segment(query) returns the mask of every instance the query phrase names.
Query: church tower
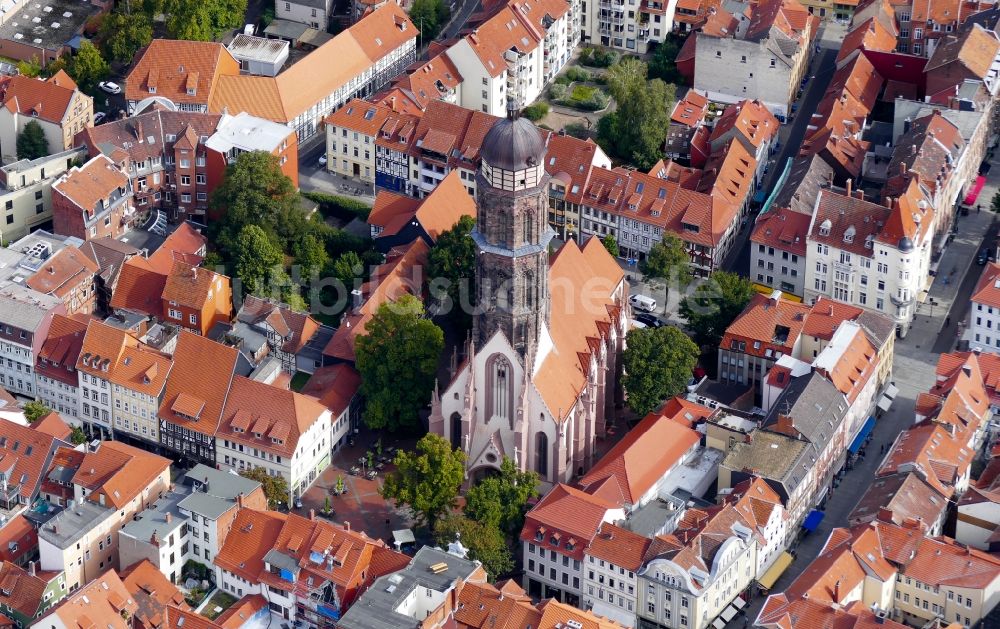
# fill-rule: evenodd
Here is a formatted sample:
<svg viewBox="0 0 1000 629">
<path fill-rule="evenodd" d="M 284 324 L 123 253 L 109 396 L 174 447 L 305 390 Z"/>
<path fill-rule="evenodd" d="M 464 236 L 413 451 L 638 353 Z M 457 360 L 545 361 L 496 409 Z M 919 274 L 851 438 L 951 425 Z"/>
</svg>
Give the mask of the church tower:
<svg viewBox="0 0 1000 629">
<path fill-rule="evenodd" d="M 505 119 L 498 120 L 485 136 L 481 151 L 481 165 L 477 178 L 477 222 L 472 234 L 478 249 L 476 276 L 478 291 L 477 313 L 474 320 L 474 337 L 481 348 L 499 328 L 523 358 L 530 349 L 536 347 L 541 329 L 549 323 L 548 246 L 554 234 L 547 221 L 547 189 L 549 177 L 544 168 L 546 148 L 539 131 L 532 123 L 512 110 Z"/>
</svg>

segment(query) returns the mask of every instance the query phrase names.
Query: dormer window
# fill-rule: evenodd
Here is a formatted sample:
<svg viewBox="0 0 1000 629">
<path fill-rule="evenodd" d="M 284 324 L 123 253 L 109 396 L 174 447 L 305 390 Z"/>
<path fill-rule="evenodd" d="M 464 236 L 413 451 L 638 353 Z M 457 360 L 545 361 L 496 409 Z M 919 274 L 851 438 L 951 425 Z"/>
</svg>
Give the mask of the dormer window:
<svg viewBox="0 0 1000 629">
<path fill-rule="evenodd" d="M 844 233 L 843 238 L 844 243 L 853 243 L 856 234 L 856 230 L 854 226 L 850 226 Z"/>
<path fill-rule="evenodd" d="M 259 439 L 262 438 L 262 433 L 258 432 L 254 432 L 253 434 L 255 438 Z"/>
<path fill-rule="evenodd" d="M 545 539 L 542 532 L 540 531 L 536 531 L 535 538 L 536 541 L 541 542 Z"/>
<path fill-rule="evenodd" d="M 150 94 L 156 94 L 156 86 L 149 86 L 148 90 Z"/>
<path fill-rule="evenodd" d="M 819 228 L 819 236 L 829 236 L 832 228 L 832 223 L 829 219 L 825 219 L 821 224 Z"/>
</svg>

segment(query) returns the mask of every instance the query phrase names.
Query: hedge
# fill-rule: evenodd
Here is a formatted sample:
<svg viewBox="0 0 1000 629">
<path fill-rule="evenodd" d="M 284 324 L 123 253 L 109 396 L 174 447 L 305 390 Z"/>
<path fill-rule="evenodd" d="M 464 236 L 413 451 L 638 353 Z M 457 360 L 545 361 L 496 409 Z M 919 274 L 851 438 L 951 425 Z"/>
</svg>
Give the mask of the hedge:
<svg viewBox="0 0 1000 629">
<path fill-rule="evenodd" d="M 318 191 L 309 191 L 301 193 L 307 198 L 319 204 L 321 213 L 325 216 L 332 216 L 347 221 L 356 218 L 366 222 L 372 209 L 370 205 L 352 198 Z"/>
</svg>

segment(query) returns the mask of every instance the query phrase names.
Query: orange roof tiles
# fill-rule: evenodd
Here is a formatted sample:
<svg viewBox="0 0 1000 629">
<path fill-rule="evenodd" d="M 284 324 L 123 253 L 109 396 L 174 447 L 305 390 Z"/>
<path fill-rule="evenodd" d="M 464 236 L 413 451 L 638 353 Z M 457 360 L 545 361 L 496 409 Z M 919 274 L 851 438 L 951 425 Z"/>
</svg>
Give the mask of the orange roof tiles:
<svg viewBox="0 0 1000 629">
<path fill-rule="evenodd" d="M 341 363 L 336 365 L 320 367 L 312 374 L 300 393 L 316 398 L 331 411 L 336 420 L 348 407 L 360 388 L 361 380 L 357 371 L 347 364 Z"/>
<path fill-rule="evenodd" d="M 808 228 L 812 217 L 786 208 L 776 208 L 757 217 L 751 238 L 752 242 L 804 257 L 806 253 Z"/>
<path fill-rule="evenodd" d="M 226 402 L 218 432 L 233 441 L 244 444 L 250 447 L 291 457 L 300 444 L 300 439 L 328 410 L 314 398 L 237 375 L 233 380 Z M 239 415 L 239 426 L 233 427 L 231 420 Z M 248 419 L 253 423 L 249 430 L 242 428 Z"/>
<path fill-rule="evenodd" d="M 297 353 L 303 349 L 320 328 L 320 323 L 307 314 L 295 311 L 283 305 L 251 295 L 247 295 L 237 316 L 239 320 L 251 323 L 258 323 L 264 320 L 284 340 L 281 346 L 282 350 L 291 353 Z"/>
<path fill-rule="evenodd" d="M 521 12 L 515 9 L 515 3 L 504 6 L 496 13 L 463 38 L 465 42 L 477 56 L 485 70 L 493 77 L 498 77 L 507 70 L 507 62 L 504 55 L 506 51 L 515 50 L 521 54 L 527 54 L 535 50 L 544 37 L 544 33 L 528 21 Z"/>
<path fill-rule="evenodd" d="M 597 534 L 609 511 L 621 508 L 619 505 L 585 492 L 560 483 L 547 493 L 525 516 L 525 523 L 520 536 L 522 541 L 529 541 L 544 548 L 559 548 L 563 554 L 571 554 L 577 559 L 582 559 L 584 550 Z M 572 549 L 563 547 L 571 544 Z"/>
<path fill-rule="evenodd" d="M 20 564 L 22 559 L 27 559 L 38 547 L 37 533 L 32 523 L 22 515 L 17 515 L 0 528 L 0 562 L 11 562 Z"/>
<path fill-rule="evenodd" d="M 429 247 L 423 239 L 418 239 L 406 246 L 394 249 L 387 254 L 385 262 L 374 270 L 368 282 L 362 286 L 364 302 L 360 308 L 345 314 L 340 325 L 323 351 L 325 355 L 354 362 L 354 344 L 356 337 L 365 333 L 365 326 L 381 305 L 397 299 L 404 294 L 414 294 L 419 295 L 422 289 L 414 274 L 414 269 L 425 266 Z"/>
<path fill-rule="evenodd" d="M 129 178 L 105 155 L 101 154 L 95 156 L 83 165 L 73 168 L 53 183 L 53 189 L 58 191 L 68 199 L 92 216 L 96 213 L 100 203 L 105 202 L 117 190 L 123 190 L 128 186 Z"/>
<path fill-rule="evenodd" d="M 594 557 L 608 562 L 617 567 L 621 567 L 632 572 L 638 572 L 644 562 L 646 553 L 653 540 L 613 524 L 604 523 L 601 527 L 599 532 L 593 539 L 588 547 L 587 554 Z"/>
<path fill-rule="evenodd" d="M 160 621 L 167 606 L 176 606 L 182 609 L 189 609 L 182 592 L 155 566 L 149 560 L 145 559 L 120 571 L 123 584 L 129 592 L 138 607 L 134 618 L 139 628 L 146 629 L 161 629 Z"/>
<path fill-rule="evenodd" d="M 93 282 L 93 277 L 99 270 L 98 266 L 86 256 L 77 247 L 70 245 L 60 250 L 53 256 L 46 260 L 38 271 L 27 279 L 25 283 L 28 287 L 43 293 L 52 295 L 62 299 L 69 295 L 72 291 L 82 285 L 87 285 Z"/>
<path fill-rule="evenodd" d="M 397 111 L 404 104 L 398 101 L 405 97 L 406 102 L 412 101 L 418 111 L 422 111 L 430 101 L 441 97 L 460 86 L 463 79 L 457 68 L 445 52 L 441 52 L 392 81 L 394 90 L 379 96 L 382 103 Z"/>
<path fill-rule="evenodd" d="M 671 121 L 680 124 L 692 127 L 702 123 L 708 107 L 708 99 L 695 90 L 688 90 L 684 98 L 677 102 L 671 116 Z"/>
<path fill-rule="evenodd" d="M 985 268 L 973 291 L 972 298 L 973 303 L 981 304 L 988 307 L 1000 308 L 1000 264 L 991 261 Z"/>
<path fill-rule="evenodd" d="M 248 622 L 258 611 L 268 607 L 267 601 L 261 594 L 254 594 L 245 596 L 230 607 L 215 619 L 215 623 L 224 629 L 240 629 L 244 623 Z"/>
<path fill-rule="evenodd" d="M 49 612 L 43 619 L 51 615 L 57 616 L 64 627 L 70 628 L 91 629 L 98 627 L 110 629 L 132 629 L 131 618 L 139 608 L 116 573 L 112 568 L 76 591 L 64 602 Z"/>
<path fill-rule="evenodd" d="M 457 170 L 452 170 L 428 196 L 420 200 L 384 191 L 379 193 L 368 219 L 368 224 L 382 226 L 380 237 L 396 235 L 407 223 L 414 219 L 418 221 L 431 240 L 435 241 L 439 235 L 455 226 L 463 216 L 476 216 L 476 205 L 461 179 Z"/>
<path fill-rule="evenodd" d="M 237 513 L 225 542 L 213 561 L 219 567 L 255 584 L 264 568 L 263 557 L 274 545 L 288 516 L 281 513 L 270 511 L 257 511 L 242 507 Z"/>
<path fill-rule="evenodd" d="M 214 436 L 218 429 L 226 400 L 235 372 L 239 350 L 181 329 L 173 357 L 173 366 L 168 377 L 162 403 L 158 414 L 160 418 L 187 429 Z M 197 420 L 178 416 L 172 409 L 181 393 L 202 400 L 205 405 Z M 213 369 L 206 371 L 204 365 L 212 365 Z"/>
<path fill-rule="evenodd" d="M 831 299 L 820 296 L 810 308 L 801 332 L 812 337 L 824 340 L 830 340 L 841 323 L 848 320 L 854 321 L 865 311 L 861 308 Z"/>
<path fill-rule="evenodd" d="M 904 575 L 928 584 L 973 589 L 985 589 L 1000 582 L 1000 559 L 994 556 L 943 537 L 921 539 L 917 546 L 916 554 L 903 570 Z"/>
<path fill-rule="evenodd" d="M 9 111 L 36 117 L 55 124 L 61 124 L 68 115 L 75 96 L 81 99 L 91 100 L 76 90 L 76 85 L 71 82 L 67 83 L 55 77 L 49 80 L 17 75 L 6 78 L 0 85 L 0 101 Z"/>
<path fill-rule="evenodd" d="M 51 411 L 31 425 L 33 429 L 68 443 L 72 434 L 72 430 L 59 413 Z"/>
<path fill-rule="evenodd" d="M 162 96 L 178 104 L 201 104 L 208 103 L 213 94 L 213 88 L 221 75 L 239 75 L 239 64 L 224 46 L 218 43 L 180 40 L 154 39 L 138 56 L 125 78 L 125 99 L 131 101 L 139 101 L 152 96 Z"/>
<path fill-rule="evenodd" d="M 526 629 L 530 627 L 540 627 L 541 612 L 534 607 L 531 600 L 520 587 L 507 581 L 501 589 L 489 583 L 477 583 L 466 581 L 458 595 L 458 605 L 454 612 L 454 618 L 462 629 Z"/>
<path fill-rule="evenodd" d="M 25 504 L 29 504 L 36 496 L 44 475 L 47 456 L 61 443 L 52 436 L 43 432 L 0 418 L 0 460 L 6 473 L 7 483 L 7 491 L 19 495 Z"/>
<path fill-rule="evenodd" d="M 609 478 L 614 478 L 619 486 L 627 504 L 637 505 L 642 497 L 657 484 L 666 472 L 682 462 L 684 457 L 700 440 L 698 433 L 681 423 L 653 411 L 631 430 L 603 456 L 579 482 L 581 487 L 586 490 Z"/>
<path fill-rule="evenodd" d="M 996 34 L 983 28 L 977 24 L 957 35 L 948 35 L 940 40 L 925 68 L 926 73 L 954 62 L 962 63 L 976 78 L 987 79 L 990 75 L 990 70 L 1000 50 L 1000 41 Z M 929 18 L 938 24 L 954 21 L 955 17 L 954 12 L 950 20 L 937 17 Z M 927 4 L 941 5 L 942 10 L 949 0 L 938 1 Z M 916 6 L 921 2 L 915 2 L 913 19 L 917 21 Z M 955 0 L 955 4 L 961 4 L 961 0 Z"/>
<path fill-rule="evenodd" d="M 849 197 L 830 190 L 821 190 L 809 238 L 818 243 L 826 243 L 838 249 L 843 249 L 860 256 L 870 258 L 874 256 L 874 248 L 870 246 L 866 247 L 866 242 L 875 239 L 891 213 L 889 208 L 853 196 Z"/>
<path fill-rule="evenodd" d="M 17 565 L 5 561 L 0 563 L 0 605 L 7 607 L 28 618 L 34 618 L 42 602 L 42 597 L 48 584 L 43 580 L 30 574 L 24 569 Z"/>
<path fill-rule="evenodd" d="M 780 128 L 780 124 L 775 116 L 759 100 L 744 100 L 738 103 L 726 107 L 721 117 L 717 120 L 710 137 L 712 144 L 734 132 L 745 141 L 749 148 L 759 149 L 762 144 L 771 140 L 776 137 Z"/>
<path fill-rule="evenodd" d="M 175 261 L 170 273 L 167 277 L 162 294 L 163 300 L 201 311 L 205 304 L 216 301 L 214 295 L 221 291 L 228 293 L 229 278 L 208 270 L 179 261 Z"/>
<path fill-rule="evenodd" d="M 859 49 L 876 51 L 891 52 L 895 50 L 897 42 L 895 33 L 886 28 L 881 21 L 875 18 L 871 18 L 855 26 L 843 39 L 836 60 L 838 64 Z"/>
<path fill-rule="evenodd" d="M 810 306 L 788 300 L 755 293 L 743 311 L 727 328 L 719 347 L 727 350 L 735 342 L 744 342 L 746 354 L 777 360 L 776 353 L 790 354 L 802 331 Z"/>
<path fill-rule="evenodd" d="M 591 339 L 603 338 L 602 322 L 614 322 L 613 315 L 619 311 L 613 296 L 624 280 L 624 273 L 597 238 L 589 238 L 582 249 L 573 241 L 567 242 L 558 251 L 550 264 L 549 281 L 552 288 L 550 299 L 550 332 L 554 349 L 545 356 L 534 377 L 534 383 L 550 413 L 560 422 L 570 413 L 585 382 L 585 372 L 580 364 L 588 366 L 592 350 Z M 588 294 L 569 288 L 586 285 L 590 287 Z"/>
<path fill-rule="evenodd" d="M 82 345 L 87 326 L 87 322 L 81 318 L 72 318 L 56 313 L 52 318 L 48 334 L 38 353 L 36 364 L 36 372 L 46 377 L 54 379 L 74 387 L 78 387 L 78 377 L 75 371 L 77 361 Z"/>
<path fill-rule="evenodd" d="M 107 380 L 131 390 L 155 397 L 160 394 L 171 367 L 171 360 L 164 355 L 141 343 L 126 331 L 93 319 L 88 324 L 87 329 L 76 365 L 77 370 Z"/>
<path fill-rule="evenodd" d="M 165 458 L 116 441 L 103 441 L 97 451 L 85 453 L 79 467 L 73 477 L 73 483 L 88 489 L 87 500 L 114 508 L 123 507 L 154 483 L 156 479 L 169 469 L 171 461 Z"/>
<path fill-rule="evenodd" d="M 565 603 L 561 603 L 554 599 L 548 599 L 540 604 L 542 616 L 538 623 L 538 629 L 557 629 L 561 627 L 578 627 L 582 629 L 621 629 L 622 625 L 608 619 L 597 616 L 587 611 L 583 611 Z"/>
<path fill-rule="evenodd" d="M 950 497 L 955 493 L 955 486 L 959 478 L 967 475 L 974 453 L 963 441 L 955 437 L 950 430 L 940 424 L 926 420 L 910 428 L 899 435 L 876 473 L 877 478 L 910 469 L 918 471 L 924 479 L 942 495 Z"/>
</svg>

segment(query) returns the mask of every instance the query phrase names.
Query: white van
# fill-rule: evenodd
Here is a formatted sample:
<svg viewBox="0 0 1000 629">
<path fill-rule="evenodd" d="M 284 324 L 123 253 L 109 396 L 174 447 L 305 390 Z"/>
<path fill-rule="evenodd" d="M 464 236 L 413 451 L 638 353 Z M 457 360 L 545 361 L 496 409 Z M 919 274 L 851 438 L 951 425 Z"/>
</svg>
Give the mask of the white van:
<svg viewBox="0 0 1000 629">
<path fill-rule="evenodd" d="M 657 304 L 655 299 L 644 295 L 640 295 L 636 294 L 629 297 L 629 304 L 635 309 L 648 312 L 655 312 Z"/>
</svg>

